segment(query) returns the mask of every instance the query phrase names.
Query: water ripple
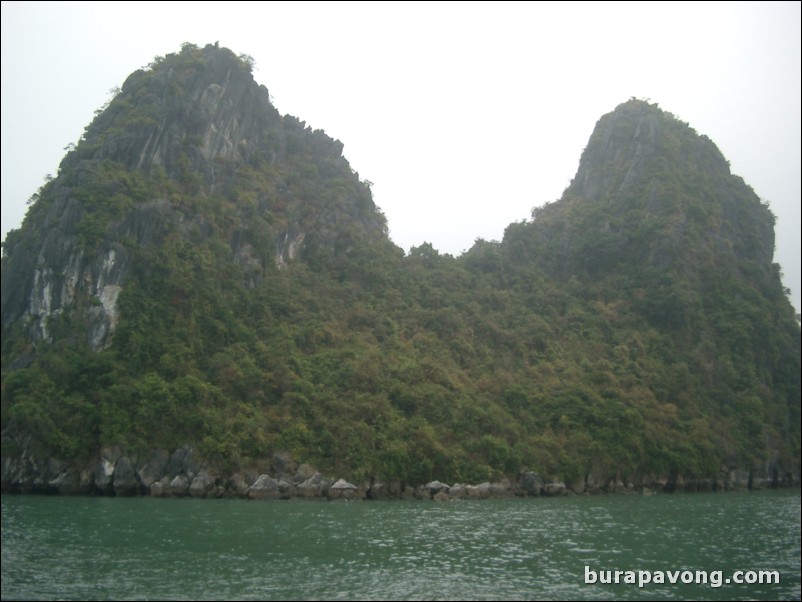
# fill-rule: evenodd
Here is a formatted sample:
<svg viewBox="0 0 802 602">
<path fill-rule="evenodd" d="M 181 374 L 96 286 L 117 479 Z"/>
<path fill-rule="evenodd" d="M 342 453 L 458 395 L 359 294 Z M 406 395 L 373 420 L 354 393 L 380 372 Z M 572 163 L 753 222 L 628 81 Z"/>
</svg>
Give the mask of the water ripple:
<svg viewBox="0 0 802 602">
<path fill-rule="evenodd" d="M 654 599 L 800 599 L 800 502 L 799 491 L 717 495 L 593 497 L 472 501 L 450 504 L 415 502 L 348 503 L 301 502 L 263 503 L 234 500 L 171 500 L 3 496 L 2 501 L 2 598 L 79 599 L 395 600 Z M 593 570 L 720 570 L 724 571 L 770 569 L 782 571 L 781 585 L 723 586 L 715 589 L 707 585 L 585 585 L 585 566 Z"/>
</svg>

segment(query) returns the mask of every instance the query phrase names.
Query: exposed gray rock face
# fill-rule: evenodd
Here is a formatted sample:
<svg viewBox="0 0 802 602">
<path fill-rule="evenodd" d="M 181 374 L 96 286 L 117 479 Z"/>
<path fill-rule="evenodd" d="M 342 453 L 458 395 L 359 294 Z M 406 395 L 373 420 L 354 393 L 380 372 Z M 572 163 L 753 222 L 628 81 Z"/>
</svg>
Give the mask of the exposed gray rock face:
<svg viewBox="0 0 802 602">
<path fill-rule="evenodd" d="M 87 334 L 88 342 L 93 349 L 103 349 L 120 320 L 116 302 L 122 289 L 121 285 L 129 266 L 129 254 L 123 246 L 115 243 L 106 243 L 92 256 L 87 256 L 79 246 L 77 238 L 61 229 L 54 229 L 47 234 L 39 250 L 26 258 L 15 255 L 15 261 L 8 264 L 8 273 L 3 276 L 2 295 L 3 324 L 8 325 L 16 320 L 23 320 L 28 324 L 31 337 L 35 340 L 51 340 L 49 322 L 75 304 L 80 294 L 97 300 L 87 312 L 89 326 Z M 67 202 L 63 208 L 65 212 L 73 210 Z M 59 213 L 58 201 L 51 211 Z M 61 219 L 71 220 L 68 214 Z"/>
<path fill-rule="evenodd" d="M 204 498 L 213 493 L 215 489 L 215 479 L 210 474 L 203 470 L 201 470 L 194 478 L 189 488 L 189 492 L 190 496 L 198 498 Z"/>
<path fill-rule="evenodd" d="M 169 489 L 170 481 L 169 477 L 164 476 L 159 480 L 152 482 L 149 488 L 150 495 L 153 497 L 163 497 L 169 494 Z"/>
<path fill-rule="evenodd" d="M 167 490 L 170 495 L 177 497 L 185 497 L 189 492 L 189 488 L 190 484 L 188 478 L 182 474 L 173 478 L 169 483 Z"/>
<path fill-rule="evenodd" d="M 207 185 L 215 183 L 215 159 L 246 161 L 262 141 L 259 137 L 282 118 L 270 103 L 266 87 L 255 85 L 249 72 L 243 70 L 239 59 L 230 51 L 209 46 L 196 52 L 186 52 L 187 60 L 194 60 L 203 65 L 193 76 L 187 70 L 155 69 L 151 72 L 137 71 L 130 75 L 122 87 L 121 94 L 128 100 L 129 106 L 112 103 L 96 121 L 93 129 L 98 132 L 112 131 L 114 122 L 131 110 L 136 114 L 149 114 L 153 117 L 115 136 L 105 136 L 95 158 L 112 158 L 122 161 L 130 169 L 147 171 L 158 165 L 169 174 L 182 170 L 182 152 L 187 156 L 194 171 L 204 174 Z M 169 89 L 180 89 L 181 94 L 164 94 Z"/>
<path fill-rule="evenodd" d="M 456 483 L 451 487 L 449 491 L 449 495 L 451 499 L 459 499 L 463 498 L 467 496 L 467 489 L 466 485 L 460 483 Z"/>
<path fill-rule="evenodd" d="M 270 499 L 278 499 L 281 497 L 281 493 L 278 481 L 265 474 L 261 474 L 250 487 L 248 491 L 248 497 L 251 499 L 261 500 Z"/>
<path fill-rule="evenodd" d="M 51 340 L 50 321 L 77 306 L 80 299 L 92 300 L 86 304 L 87 342 L 93 350 L 107 348 L 120 319 L 118 301 L 131 266 L 132 256 L 129 247 L 115 241 L 127 239 L 134 245 L 143 246 L 160 241 L 164 228 L 174 210 L 162 201 L 154 200 L 132 208 L 122 220 L 110 226 L 106 239 L 90 252 L 85 251 L 78 234 L 81 221 L 87 217 L 87 209 L 70 197 L 72 189 L 55 180 L 51 194 L 54 198 L 45 219 L 45 235 L 36 246 L 28 248 L 9 247 L 9 260 L 4 264 L 1 290 L 3 327 L 7 327 L 15 321 L 26 323 L 33 341 Z M 33 244 L 34 240 L 26 240 L 26 247 Z"/>
<path fill-rule="evenodd" d="M 176 450 L 171 454 L 166 466 L 166 474 L 172 478 L 181 474 L 185 474 L 190 482 L 198 473 L 201 469 L 202 465 L 193 449 L 189 447 L 183 447 Z"/>
<path fill-rule="evenodd" d="M 114 478 L 113 485 L 116 496 L 127 496 L 139 493 L 139 485 L 133 465 L 128 457 L 122 456 L 117 462 L 114 468 Z"/>
<path fill-rule="evenodd" d="M 718 475 L 711 478 L 685 478 L 682 474 L 662 475 L 623 475 L 603 478 L 599 475 L 589 475 L 567 483 L 556 478 L 545 481 L 538 473 L 524 472 L 515 484 L 506 479 L 474 485 L 457 483 L 453 485 L 435 481 L 415 487 L 397 482 L 384 483 L 378 479 L 356 485 L 341 479 L 334 481 L 327 479 L 308 464 L 298 465 L 293 482 L 284 477 L 274 478 L 267 474 L 254 475 L 238 472 L 228 477 L 209 467 L 193 448 L 186 446 L 170 452 L 158 448 L 137 461 L 137 455 L 116 446 L 103 448 L 100 458 L 80 463 L 68 463 L 54 457 L 39 459 L 26 447 L 31 441 L 27 439 L 15 444 L 23 448 L 20 454 L 2 458 L 2 492 L 65 494 L 141 495 L 203 498 L 230 496 L 259 500 L 299 498 L 360 500 L 365 499 L 413 499 L 447 501 L 463 499 L 496 499 L 514 495 L 549 496 L 598 493 L 631 494 L 650 494 L 668 492 L 725 491 L 799 485 L 799 479 L 792 474 L 780 472 L 778 461 L 769 461 L 750 471 L 723 465 Z M 292 470 L 297 465 L 287 455 L 272 464 Z"/>
<path fill-rule="evenodd" d="M 230 478 L 228 485 L 228 489 L 232 491 L 236 496 L 241 497 L 246 497 L 248 491 L 249 485 L 247 481 L 244 476 L 240 473 L 236 473 Z"/>
<path fill-rule="evenodd" d="M 501 481 L 492 483 L 490 489 L 490 494 L 492 498 L 504 498 L 512 496 L 513 489 L 512 485 L 508 479 L 502 479 Z"/>
<path fill-rule="evenodd" d="M 190 481 L 203 469 L 203 463 L 198 456 L 197 452 L 193 448 L 189 448 L 183 460 L 183 471 L 188 477 Z"/>
<path fill-rule="evenodd" d="M 187 454 L 187 448 L 179 448 L 172 453 L 166 467 L 166 474 L 172 478 L 176 477 L 184 471 L 184 460 Z"/>
<path fill-rule="evenodd" d="M 375 500 L 398 499 L 402 497 L 402 490 L 401 483 L 397 481 L 384 482 L 376 478 L 366 491 L 366 497 L 369 499 Z"/>
<path fill-rule="evenodd" d="M 348 482 L 343 479 L 339 479 L 338 481 L 331 485 L 328 491 L 328 497 L 331 499 L 356 499 L 361 497 L 356 486 Z"/>
<path fill-rule="evenodd" d="M 431 493 L 425 485 L 420 485 L 414 489 L 413 497 L 416 499 L 431 499 Z"/>
<path fill-rule="evenodd" d="M 55 489 L 60 495 L 74 495 L 88 492 L 88 489 L 81 479 L 79 474 L 73 469 L 67 469 L 60 473 L 56 478 L 48 482 L 49 486 Z"/>
<path fill-rule="evenodd" d="M 94 485 L 102 492 L 108 494 L 113 491 L 113 485 L 114 465 L 107 459 L 103 458 L 100 461 L 95 471 L 94 478 Z"/>
<path fill-rule="evenodd" d="M 442 491 L 447 494 L 450 488 L 448 484 L 446 484 L 436 480 L 426 484 L 425 486 L 429 491 L 432 496 Z"/>
<path fill-rule="evenodd" d="M 153 452 L 145 465 L 137 472 L 139 480 L 143 487 L 150 488 L 152 484 L 156 482 L 164 476 L 170 456 L 166 450 L 160 449 Z"/>
<path fill-rule="evenodd" d="M 315 472 L 313 475 L 298 485 L 297 484 L 296 491 L 300 497 L 317 497 L 324 496 L 331 485 L 331 482 L 326 479 L 319 473 Z"/>
<path fill-rule="evenodd" d="M 597 200 L 614 193 L 625 191 L 631 183 L 635 181 L 650 156 L 658 152 L 657 144 L 660 138 L 661 120 L 643 103 L 641 117 L 634 125 L 624 121 L 631 118 L 633 111 L 627 113 L 615 112 L 604 116 L 598 123 L 586 154 L 593 157 L 593 161 L 589 160 L 582 163 L 569 189 L 573 193 L 590 200 Z M 612 165 L 626 164 L 627 169 L 611 169 Z M 639 103 L 633 103 L 633 107 L 638 107 Z"/>
<path fill-rule="evenodd" d="M 490 497 L 490 482 L 484 482 L 474 486 L 470 485 L 466 487 L 466 496 L 470 498 L 486 499 Z"/>
<path fill-rule="evenodd" d="M 543 488 L 544 495 L 551 496 L 555 496 L 563 494 L 566 490 L 566 486 L 564 482 L 560 481 L 551 480 L 546 482 Z"/>
<path fill-rule="evenodd" d="M 506 479 L 499 482 L 490 483 L 486 482 L 475 485 L 457 483 L 447 489 L 443 488 L 439 489 L 431 498 L 438 501 L 449 500 L 456 500 L 465 498 L 482 499 L 497 499 L 510 497 L 516 494 L 521 495 L 522 489 L 520 484 L 513 484 Z"/>
</svg>

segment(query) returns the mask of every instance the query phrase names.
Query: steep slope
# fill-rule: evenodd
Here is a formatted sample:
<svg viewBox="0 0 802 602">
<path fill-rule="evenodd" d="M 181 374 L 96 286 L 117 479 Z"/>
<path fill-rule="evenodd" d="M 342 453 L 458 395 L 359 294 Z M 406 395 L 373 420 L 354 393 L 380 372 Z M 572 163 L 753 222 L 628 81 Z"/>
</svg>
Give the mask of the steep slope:
<svg viewBox="0 0 802 602">
<path fill-rule="evenodd" d="M 600 120 L 583 155 L 577 176 L 559 201 L 536 211 L 533 220 L 510 225 L 502 243 L 480 243 L 459 259 L 441 255 L 427 243 L 404 255 L 387 237 L 385 220 L 342 154 L 342 144 L 273 109 L 266 89 L 253 82 L 249 61 L 223 48 L 187 46 L 131 76 L 63 161 L 57 177 L 41 189 L 21 229 L 7 236 L 2 265 L 2 379 L 3 489 L 131 493 L 164 490 L 165 479 L 195 478 L 201 466 L 220 492 L 248 492 L 260 472 L 289 474 L 299 462 L 366 483 L 422 484 L 433 479 L 476 482 L 522 476 L 522 492 L 559 491 L 545 482 L 563 480 L 576 491 L 616 490 L 622 482 L 694 489 L 799 481 L 800 332 L 773 261 L 773 217 L 709 141 L 655 106 L 633 99 Z"/>
<path fill-rule="evenodd" d="M 324 261 L 348 249 L 355 239 L 376 240 L 386 239 L 384 218 L 373 205 L 368 188 L 360 183 L 341 154 L 343 145 L 290 116 L 281 117 L 269 102 L 268 90 L 252 81 L 249 63 L 223 48 L 184 46 L 182 52 L 152 64 L 150 69 L 133 73 L 107 108 L 99 114 L 78 145 L 63 159 L 58 177 L 42 189 L 22 231 L 36 230 L 35 240 L 12 233 L 6 243 L 2 295 L 3 329 L 25 320 L 34 340 L 50 340 L 51 322 L 70 306 L 89 323 L 88 340 L 93 349 L 105 348 L 118 321 L 117 300 L 140 248 L 161 246 L 169 239 L 202 244 L 213 237 L 231 248 L 215 250 L 232 257 L 248 282 L 259 282 L 267 263 L 283 264 L 301 254 L 310 261 Z M 254 256 L 254 243 L 270 255 Z"/>
<path fill-rule="evenodd" d="M 772 263 L 774 247 L 774 216 L 742 179 L 729 173 L 729 165 L 713 143 L 653 104 L 632 99 L 600 119 L 582 157 L 578 173 L 559 201 L 535 211 L 533 222 L 509 227 L 501 251 L 521 279 L 520 265 L 545 271 L 553 281 L 562 282 L 573 294 L 561 317 L 583 332 L 585 352 L 595 343 L 602 346 L 588 356 L 589 365 L 607 364 L 616 400 L 624 389 L 633 396 L 631 403 L 644 420 L 640 427 L 653 432 L 638 450 L 645 466 L 657 460 L 651 470 L 678 470 L 676 458 L 696 459 L 692 472 L 710 472 L 724 457 L 730 465 L 748 465 L 762 458 L 783 456 L 784 466 L 799 465 L 800 331 L 780 281 L 778 265 Z M 607 395 L 588 382 L 587 396 Z M 676 438 L 675 428 L 686 435 Z"/>
</svg>

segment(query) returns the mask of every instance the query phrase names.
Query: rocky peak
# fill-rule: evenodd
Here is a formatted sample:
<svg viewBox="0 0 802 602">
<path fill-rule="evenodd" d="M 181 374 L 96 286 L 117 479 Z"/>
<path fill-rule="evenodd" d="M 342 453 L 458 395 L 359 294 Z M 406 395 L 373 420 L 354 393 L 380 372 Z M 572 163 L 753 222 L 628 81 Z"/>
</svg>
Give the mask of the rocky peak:
<svg viewBox="0 0 802 602">
<path fill-rule="evenodd" d="M 143 248 L 162 250 L 166 241 L 188 245 L 197 253 L 204 244 L 216 259 L 239 271 L 246 286 L 257 287 L 269 270 L 302 259 L 322 265 L 357 245 L 387 240 L 384 217 L 375 208 L 370 192 L 342 155 L 343 144 L 291 116 L 281 116 L 270 102 L 267 88 L 253 81 L 250 59 L 211 44 L 203 48 L 186 43 L 178 53 L 168 55 L 129 76 L 117 95 L 97 115 L 79 143 L 63 159 L 57 177 L 42 188 L 20 231 L 13 231 L 3 245 L 2 318 L 4 334 L 16 324 L 23 325 L 32 342 L 51 339 L 53 319 L 76 309 L 91 348 L 106 348 L 120 319 L 118 300 L 127 285 L 128 274 L 137 261 L 148 263 Z M 140 265 L 138 273 L 147 275 L 154 266 Z"/>
<path fill-rule="evenodd" d="M 633 98 L 617 107 L 614 111 L 600 118 L 582 155 L 577 173 L 566 193 L 593 201 L 624 193 L 631 193 L 633 184 L 642 184 L 642 177 L 653 178 L 663 175 L 675 168 L 716 173 L 720 176 L 730 176 L 729 164 L 713 143 L 706 137 L 700 136 L 687 124 L 677 120 L 672 114 L 662 110 L 655 104 Z"/>
<path fill-rule="evenodd" d="M 602 230 L 607 244 L 615 246 L 621 259 L 632 255 L 632 244 L 640 246 L 640 254 L 661 269 L 673 264 L 682 269 L 697 265 L 701 248 L 718 257 L 722 264 L 733 266 L 742 260 L 755 261 L 764 271 L 771 265 L 774 249 L 774 216 L 740 177 L 731 174 L 729 164 L 713 142 L 671 114 L 646 101 L 630 99 L 599 120 L 582 155 L 577 173 L 562 197 L 599 205 L 595 211 L 604 211 L 605 218 L 596 224 L 586 223 L 585 228 Z M 594 211 L 588 208 L 584 216 Z"/>
<path fill-rule="evenodd" d="M 170 177 L 179 178 L 188 172 L 202 174 L 205 184 L 212 186 L 215 181 L 215 160 L 246 161 L 256 153 L 270 129 L 280 122 L 280 115 L 270 103 L 267 88 L 254 83 L 247 59 L 239 58 L 230 50 L 209 45 L 202 49 L 185 43 L 180 53 L 158 60 L 147 70 L 138 70 L 128 77 L 119 93 L 87 129 L 82 145 L 64 159 L 62 169 L 71 167 L 80 161 L 108 159 L 123 164 L 126 168 L 148 171 L 154 167 L 162 167 Z"/>
</svg>

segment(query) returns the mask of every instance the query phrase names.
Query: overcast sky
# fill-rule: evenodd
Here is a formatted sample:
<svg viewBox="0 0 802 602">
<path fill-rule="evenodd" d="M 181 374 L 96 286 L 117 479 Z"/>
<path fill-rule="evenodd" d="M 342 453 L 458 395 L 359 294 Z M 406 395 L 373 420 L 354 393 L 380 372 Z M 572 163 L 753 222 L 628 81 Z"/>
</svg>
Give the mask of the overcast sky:
<svg viewBox="0 0 802 602">
<path fill-rule="evenodd" d="M 201 46 L 215 42 L 256 59 L 255 79 L 267 86 L 280 112 L 292 114 L 345 143 L 344 154 L 360 176 L 373 182 L 374 199 L 388 218 L 391 238 L 406 250 L 427 240 L 442 252 L 458 255 L 477 239 L 500 240 L 508 223 L 528 218 L 533 207 L 558 198 L 576 172 L 580 155 L 598 119 L 631 97 L 650 99 L 711 138 L 730 162 L 733 172 L 743 177 L 777 214 L 777 254 L 798 312 L 800 307 L 800 125 L 801 19 L 799 2 L 585 3 L 476 3 L 86 2 L 2 2 L 2 236 L 20 225 L 28 200 L 48 174 L 55 174 L 67 144 L 77 142 L 95 113 L 131 72 L 190 41 Z"/>
</svg>

